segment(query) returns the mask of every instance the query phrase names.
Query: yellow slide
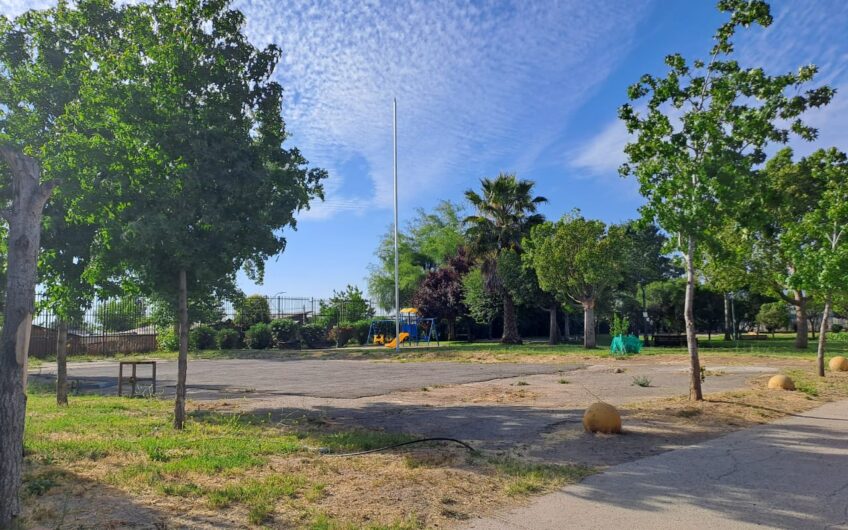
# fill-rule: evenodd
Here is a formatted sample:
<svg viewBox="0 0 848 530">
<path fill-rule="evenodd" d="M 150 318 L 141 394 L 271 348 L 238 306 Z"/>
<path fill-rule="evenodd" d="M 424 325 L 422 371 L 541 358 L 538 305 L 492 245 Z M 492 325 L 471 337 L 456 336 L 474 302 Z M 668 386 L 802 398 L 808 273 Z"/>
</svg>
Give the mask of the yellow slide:
<svg viewBox="0 0 848 530">
<path fill-rule="evenodd" d="M 400 343 L 401 343 L 405 342 L 408 338 L 409 337 L 409 333 L 405 332 L 401 332 L 399 335 Z M 391 341 L 385 344 L 385 347 L 390 348 L 395 348 L 396 346 L 396 340 L 398 339 L 392 339 Z"/>
</svg>

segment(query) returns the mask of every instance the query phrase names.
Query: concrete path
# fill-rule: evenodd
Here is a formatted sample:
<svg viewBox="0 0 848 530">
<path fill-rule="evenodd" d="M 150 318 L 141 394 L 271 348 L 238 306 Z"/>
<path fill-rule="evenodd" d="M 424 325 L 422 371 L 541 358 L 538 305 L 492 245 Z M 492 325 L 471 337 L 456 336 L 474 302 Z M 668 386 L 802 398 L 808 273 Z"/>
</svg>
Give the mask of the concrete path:
<svg viewBox="0 0 848 530">
<path fill-rule="evenodd" d="M 482 529 L 647 528 L 656 529 L 709 528 L 848 528 L 848 400 L 828 404 L 805 414 L 738 432 L 697 445 L 614 467 L 579 484 L 540 498 L 525 507 L 492 518 L 475 520 L 468 528 Z"/>
<path fill-rule="evenodd" d="M 419 389 L 424 386 L 458 384 L 537 374 L 549 374 L 581 368 L 576 364 L 508 363 L 466 363 L 444 362 L 398 363 L 357 360 L 299 360 L 234 359 L 230 360 L 193 360 L 188 363 L 188 389 L 191 399 L 218 398 L 223 394 L 248 391 L 254 397 L 273 395 L 304 396 L 326 398 L 357 398 L 382 395 L 398 391 Z M 85 390 L 104 392 L 114 391 L 117 386 L 118 362 L 93 362 L 89 363 L 69 363 L 68 368 L 69 380 L 80 380 Z M 159 361 L 157 365 L 158 390 L 173 394 L 176 377 L 176 361 Z M 45 376 L 53 378 L 55 372 L 55 363 L 30 371 L 31 377 Z M 138 377 L 149 377 L 150 367 L 139 367 Z"/>
</svg>

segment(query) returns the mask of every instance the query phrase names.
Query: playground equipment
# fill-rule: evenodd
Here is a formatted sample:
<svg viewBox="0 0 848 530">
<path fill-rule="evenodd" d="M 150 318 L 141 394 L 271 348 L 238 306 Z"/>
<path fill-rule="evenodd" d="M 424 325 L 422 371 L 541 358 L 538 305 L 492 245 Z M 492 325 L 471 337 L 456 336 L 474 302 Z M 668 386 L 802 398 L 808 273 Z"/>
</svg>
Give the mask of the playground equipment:
<svg viewBox="0 0 848 530">
<path fill-rule="evenodd" d="M 377 345 L 383 345 L 389 348 L 395 348 L 398 344 L 413 343 L 417 345 L 423 341 L 429 344 L 432 340 L 439 341 L 435 317 L 422 317 L 418 309 L 414 308 L 402 308 L 400 312 L 400 334 L 394 338 L 395 326 L 395 319 L 388 319 L 372 320 L 369 330 L 369 334 L 366 343 Z"/>
</svg>

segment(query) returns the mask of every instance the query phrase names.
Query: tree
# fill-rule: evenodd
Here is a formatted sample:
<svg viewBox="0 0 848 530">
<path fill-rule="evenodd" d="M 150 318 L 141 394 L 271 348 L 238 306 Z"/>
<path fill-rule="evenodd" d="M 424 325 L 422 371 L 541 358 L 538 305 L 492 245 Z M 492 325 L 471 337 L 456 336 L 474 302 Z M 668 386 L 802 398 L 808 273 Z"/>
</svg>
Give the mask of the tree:
<svg viewBox="0 0 848 530">
<path fill-rule="evenodd" d="M 470 269 L 470 259 L 461 248 L 456 255 L 448 260 L 446 264 L 433 271 L 428 272 L 412 299 L 412 305 L 417 308 L 425 315 L 444 319 L 447 324 L 447 339 L 451 341 L 456 340 L 456 319 L 466 313 L 467 309 L 463 302 L 463 287 L 462 278 Z"/>
<path fill-rule="evenodd" d="M 427 273 L 436 269 L 457 253 L 464 240 L 462 221 L 463 206 L 448 201 L 441 201 L 431 213 L 419 209 L 415 218 L 409 222 L 405 229 L 398 232 L 399 291 L 401 306 L 410 304 L 413 296 L 420 286 Z M 391 228 L 382 236 L 376 255 L 379 263 L 369 266 L 368 290 L 379 306 L 385 310 L 393 310 L 395 306 L 394 271 L 394 234 Z"/>
<path fill-rule="evenodd" d="M 482 195 L 472 190 L 467 190 L 464 195 L 474 208 L 476 213 L 466 218 L 471 251 L 480 261 L 487 288 L 498 293 L 503 302 L 503 324 L 502 343 L 520 343 L 521 339 L 518 332 L 514 298 L 501 284 L 501 280 L 497 273 L 497 264 L 499 256 L 506 251 L 521 252 L 521 241 L 530 229 L 543 221 L 543 216 L 537 213 L 537 205 L 548 201 L 542 196 L 532 196 L 534 182 L 529 180 L 520 180 L 513 174 L 501 173 L 494 179 L 481 179 Z"/>
<path fill-rule="evenodd" d="M 494 320 L 500 313 L 502 306 L 502 301 L 497 293 L 486 288 L 486 281 L 482 271 L 478 268 L 473 268 L 462 278 L 463 296 L 463 303 L 468 309 L 469 314 L 476 323 L 489 326 L 490 337 L 491 339 L 491 327 Z"/>
<path fill-rule="evenodd" d="M 565 216 L 555 223 L 547 222 L 531 229 L 530 236 L 524 240 L 526 262 L 536 271 L 541 289 L 556 293 L 563 300 L 569 299 L 582 306 L 584 314 L 584 348 L 596 348 L 595 325 L 595 309 L 602 296 L 622 280 L 622 252 L 624 248 L 624 231 L 621 227 L 613 226 L 608 229 L 602 221 L 586 220 L 576 212 Z"/>
<path fill-rule="evenodd" d="M 637 221 L 632 221 L 624 224 L 625 234 L 624 263 L 622 287 L 625 292 L 630 292 L 633 287 L 637 288 L 639 292 L 641 305 L 641 313 L 647 311 L 646 296 L 646 286 L 650 283 L 671 278 L 679 275 L 679 270 L 665 252 L 665 247 L 667 239 L 655 224 L 643 224 Z M 646 341 L 648 332 L 647 325 L 644 315 L 638 315 Z"/>
<path fill-rule="evenodd" d="M 458 253 L 459 249 L 464 246 L 465 240 L 463 221 L 465 210 L 463 205 L 443 200 L 429 213 L 421 209 L 417 210 L 417 217 L 409 224 L 408 231 L 421 263 L 429 262 L 430 266 L 424 267 L 431 269 L 445 264 Z"/>
<path fill-rule="evenodd" d="M 245 297 L 238 305 L 234 321 L 235 325 L 245 330 L 258 323 L 271 323 L 271 312 L 268 300 L 264 295 L 255 294 Z"/>
<path fill-rule="evenodd" d="M 504 288 L 513 298 L 516 304 L 522 306 L 537 307 L 548 312 L 549 318 L 549 344 L 557 344 L 560 339 L 558 320 L 558 315 L 560 303 L 554 294 L 543 291 L 539 285 L 536 273 L 528 263 L 522 261 L 521 255 L 514 251 L 505 251 L 499 256 L 497 264 L 497 273 L 500 278 Z"/>
<path fill-rule="evenodd" d="M 120 298 L 107 300 L 97 306 L 95 313 L 95 319 L 100 328 L 106 332 L 118 332 L 130 330 L 139 326 L 140 317 L 144 317 L 146 313 L 146 309 L 144 301 L 139 298 L 131 296 L 125 296 Z"/>
<path fill-rule="evenodd" d="M 43 210 L 53 191 L 60 183 L 51 167 L 65 155 L 61 144 L 76 132 L 66 119 L 74 112 L 75 102 L 92 96 L 92 91 L 82 92 L 80 88 L 102 75 L 94 66 L 98 47 L 114 33 L 110 23 L 114 9 L 108 3 L 82 0 L 72 10 L 63 2 L 57 7 L 43 11 L 30 11 L 11 21 L 0 15 L 0 171 L 1 213 L 7 224 L 6 284 L 3 327 L 0 339 L 0 486 L 0 527 L 9 526 L 20 513 L 19 492 L 22 464 L 22 445 L 26 400 L 26 365 L 32 316 Z"/>
<path fill-rule="evenodd" d="M 755 24 L 767 27 L 772 21 L 769 5 L 761 0 L 720 0 L 719 9 L 730 14 L 730 19 L 717 30 L 708 61 L 696 60 L 690 64 L 679 54 L 668 55 L 665 60 L 670 72 L 663 78 L 647 74 L 628 89 L 629 100 L 640 101 L 647 98 L 646 109 L 642 111 L 627 103 L 620 108 L 619 115 L 635 139 L 624 148 L 629 160 L 621 169 L 622 175 L 634 174 L 640 182 L 640 191 L 647 201 L 642 214 L 675 237 L 677 249 L 683 254 L 687 281 L 684 315 L 690 361 L 690 399 L 703 400 L 693 304 L 699 254 L 698 243 L 722 225 L 727 218 L 738 218 L 749 212 L 758 194 L 754 168 L 765 161 L 765 147 L 772 142 L 786 142 L 791 132 L 811 141 L 817 133 L 798 118 L 807 108 L 823 106 L 832 98 L 833 90 L 825 86 L 799 93 L 800 86 L 813 78 L 817 70 L 814 66 L 801 67 L 798 72 L 775 76 L 768 75 L 760 68 L 744 68 L 734 59 L 732 39 L 737 29 Z"/>
<path fill-rule="evenodd" d="M 184 426 L 190 295 L 233 289 L 237 270 L 244 269 L 250 278 L 261 282 L 265 260 L 285 250 L 284 228 L 296 226 L 294 214 L 322 195 L 323 170 L 306 168 L 306 161 L 296 148 L 282 148 L 287 135 L 281 112 L 282 87 L 269 79 L 281 55 L 276 45 L 257 50 L 241 32 L 245 19 L 240 12 L 229 9 L 226 1 L 177 3 L 162 1 L 122 8 L 122 31 L 114 49 L 97 64 L 104 83 L 97 89 L 106 94 L 98 104 L 82 106 L 77 113 L 90 127 L 83 149 L 108 139 L 114 156 L 95 175 L 109 186 L 120 206 L 98 239 L 96 271 L 100 279 L 129 272 L 143 291 L 172 306 L 179 317 L 179 350 L 174 425 L 178 429 Z M 127 126 L 114 127 L 116 119 Z"/>
<path fill-rule="evenodd" d="M 345 290 L 341 291 L 334 291 L 328 302 L 320 301 L 320 315 L 328 326 L 334 324 L 338 324 L 342 322 L 354 322 L 367 319 L 373 317 L 373 310 L 370 305 L 369 301 L 365 299 L 362 291 L 357 286 L 347 285 Z"/>
<path fill-rule="evenodd" d="M 800 221 L 789 229 L 785 239 L 786 246 L 796 267 L 789 280 L 794 288 L 819 293 L 824 303 L 817 347 L 817 367 L 819 376 L 824 376 L 824 359 L 829 319 L 835 296 L 843 295 L 848 289 L 848 222 L 848 157 L 836 148 L 814 152 L 805 162 L 809 164 L 812 181 L 821 188 L 821 195 L 814 207 L 802 215 Z"/>
<path fill-rule="evenodd" d="M 773 302 L 761 305 L 756 318 L 758 324 L 763 326 L 767 331 L 773 335 L 776 330 L 788 327 L 789 323 L 789 306 L 784 302 Z"/>
</svg>

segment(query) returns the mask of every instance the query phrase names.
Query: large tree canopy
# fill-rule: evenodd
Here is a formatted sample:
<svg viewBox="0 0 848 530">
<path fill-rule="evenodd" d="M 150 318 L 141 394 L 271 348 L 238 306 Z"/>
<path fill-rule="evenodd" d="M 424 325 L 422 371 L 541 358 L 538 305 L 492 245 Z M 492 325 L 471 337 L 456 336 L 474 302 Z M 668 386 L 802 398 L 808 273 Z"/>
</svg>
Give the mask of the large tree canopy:
<svg viewBox="0 0 848 530">
<path fill-rule="evenodd" d="M 62 1 L 56 8 L 43 11 L 30 11 L 11 21 L 0 15 L 0 159 L 0 213 L 7 225 L 2 232 L 7 235 L 6 282 L 3 327 L 0 342 L 0 496 L 0 526 L 7 526 L 19 513 L 18 491 L 20 484 L 22 445 L 25 410 L 26 359 L 29 345 L 29 332 L 33 311 L 38 253 L 41 246 L 41 229 L 43 208 L 58 185 L 71 196 L 79 175 L 60 170 L 68 161 L 62 146 L 77 133 L 71 118 L 79 101 L 98 96 L 86 88 L 103 75 L 96 67 L 99 53 L 114 36 L 116 11 L 108 1 L 82 0 L 72 8 Z M 57 310 L 60 314 L 77 301 L 76 296 L 67 296 Z M 71 244 L 70 237 L 61 243 Z"/>
<path fill-rule="evenodd" d="M 584 311 L 584 347 L 591 348 L 596 347 L 595 330 L 595 309 L 601 297 L 623 279 L 623 260 L 626 248 L 625 231 L 619 226 L 607 227 L 602 221 L 588 220 L 572 212 L 555 223 L 547 222 L 533 228 L 524 242 L 526 262 L 536 271 L 541 288 L 546 291 L 556 293 L 562 301 L 570 300 L 582 306 Z"/>
<path fill-rule="evenodd" d="M 123 8 L 122 33 L 98 64 L 100 101 L 81 101 L 74 118 L 85 135 L 67 147 L 86 154 L 108 143 L 111 150 L 87 185 L 108 188 L 113 196 L 110 222 L 98 234 L 92 271 L 99 279 L 130 274 L 143 290 L 180 309 L 181 342 L 175 425 L 181 428 L 184 416 L 185 364 L 188 322 L 188 294 L 231 289 L 237 271 L 243 268 L 249 276 L 261 280 L 265 260 L 284 251 L 286 241 L 282 228 L 295 227 L 295 213 L 322 195 L 323 170 L 309 169 L 297 148 L 282 148 L 287 136 L 281 113 L 282 87 L 270 79 L 281 53 L 275 45 L 259 50 L 242 35 L 243 14 L 228 8 L 229 1 L 188 2 L 175 5 L 163 0 Z"/>
<path fill-rule="evenodd" d="M 714 36 L 715 43 L 707 60 L 688 61 L 678 53 L 664 59 L 669 71 L 662 77 L 646 74 L 628 89 L 628 97 L 639 105 L 624 104 L 618 113 L 635 139 L 624 148 L 629 160 L 620 173 L 636 175 L 646 201 L 641 213 L 672 235 L 686 265 L 687 283 L 684 314 L 690 358 L 690 399 L 702 399 L 695 321 L 693 308 L 699 243 L 716 231 L 730 218 L 739 218 L 753 210 L 759 193 L 755 167 L 765 161 L 767 144 L 775 142 L 784 143 L 792 132 L 806 139 L 815 139 L 816 131 L 798 118 L 807 108 L 825 105 L 833 95 L 833 89 L 822 87 L 802 91 L 800 86 L 812 80 L 817 71 L 816 66 L 803 66 L 798 72 L 772 76 L 759 67 L 746 68 L 733 58 L 734 46 L 732 40 L 738 28 L 754 25 L 769 26 L 772 21 L 769 5 L 761 0 L 721 0 L 718 5 L 720 10 L 729 14 L 729 20 L 720 26 Z"/>
</svg>

